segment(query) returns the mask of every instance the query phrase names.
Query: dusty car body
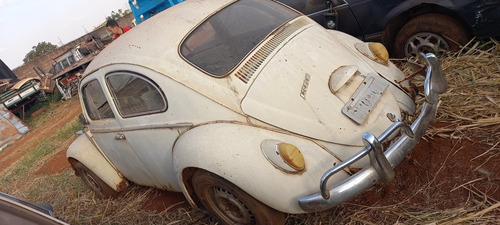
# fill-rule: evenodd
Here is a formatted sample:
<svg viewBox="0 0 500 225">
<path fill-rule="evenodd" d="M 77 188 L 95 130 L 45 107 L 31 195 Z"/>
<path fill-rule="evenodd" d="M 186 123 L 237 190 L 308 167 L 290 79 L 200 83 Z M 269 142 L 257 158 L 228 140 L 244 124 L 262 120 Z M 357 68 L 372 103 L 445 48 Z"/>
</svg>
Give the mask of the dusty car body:
<svg viewBox="0 0 500 225">
<path fill-rule="evenodd" d="M 53 211 L 52 206 L 46 203 L 33 204 L 25 201 L 13 196 L 0 192 L 0 224 L 18 224 L 29 225 L 33 224 L 44 225 L 67 225 L 67 223 L 57 218 Z"/>
<path fill-rule="evenodd" d="M 500 1 L 495 0 L 360 0 L 278 0 L 309 16 L 317 22 L 330 29 L 335 29 L 359 38 L 364 41 L 375 41 L 382 42 L 396 57 L 409 56 L 416 56 L 421 51 L 425 51 L 437 53 L 448 50 L 457 50 L 460 46 L 465 44 L 474 36 L 478 38 L 500 37 Z"/>
<path fill-rule="evenodd" d="M 256 0 L 218 1 L 188 0 L 150 18 L 105 48 L 87 68 L 80 83 L 79 94 L 83 111 L 81 119 L 85 126 L 84 131 L 67 150 L 67 157 L 77 174 L 101 197 L 113 196 L 127 187 L 130 182 L 172 191 L 182 192 L 191 205 L 205 207 L 224 224 L 282 224 L 286 213 L 302 213 L 320 211 L 336 206 L 364 191 L 379 180 L 390 181 L 393 177 L 393 169 L 413 148 L 434 118 L 437 108 L 438 94 L 447 88 L 437 57 L 431 54 L 421 55 L 426 67 L 425 98 L 421 111 L 417 112 L 411 85 L 402 72 L 388 60 L 388 53 L 381 44 L 363 42 L 344 33 L 325 29 L 306 16 L 277 2 Z M 417 117 L 410 125 L 405 122 L 412 115 Z M 384 152 L 382 145 L 390 145 Z"/>
</svg>

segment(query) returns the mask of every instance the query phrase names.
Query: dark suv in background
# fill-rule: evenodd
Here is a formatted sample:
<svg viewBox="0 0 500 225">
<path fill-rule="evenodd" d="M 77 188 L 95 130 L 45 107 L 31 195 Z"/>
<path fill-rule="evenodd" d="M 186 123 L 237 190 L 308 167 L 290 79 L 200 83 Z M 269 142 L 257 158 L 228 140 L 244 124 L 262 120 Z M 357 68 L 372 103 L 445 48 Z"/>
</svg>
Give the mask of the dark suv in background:
<svg viewBox="0 0 500 225">
<path fill-rule="evenodd" d="M 474 36 L 480 39 L 500 36 L 500 0 L 277 0 L 292 7 L 310 17 L 327 28 L 342 31 L 352 35 L 364 41 L 374 41 L 381 42 L 386 46 L 393 57 L 416 56 L 420 51 L 437 53 L 448 50 L 457 50 L 468 42 Z"/>
</svg>

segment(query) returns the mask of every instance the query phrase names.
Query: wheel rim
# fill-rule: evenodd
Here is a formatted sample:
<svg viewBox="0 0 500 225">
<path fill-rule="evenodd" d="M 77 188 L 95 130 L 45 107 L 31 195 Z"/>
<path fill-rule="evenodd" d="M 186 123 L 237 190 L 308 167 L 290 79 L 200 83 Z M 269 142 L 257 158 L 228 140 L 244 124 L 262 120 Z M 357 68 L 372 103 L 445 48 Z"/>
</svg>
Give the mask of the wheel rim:
<svg viewBox="0 0 500 225">
<path fill-rule="evenodd" d="M 83 171 L 83 176 L 88 185 L 97 192 L 100 193 L 101 193 L 101 189 L 98 183 L 94 178 L 92 175 L 85 171 Z"/>
<path fill-rule="evenodd" d="M 211 200 L 212 208 L 216 210 L 219 215 L 232 223 L 243 224 L 255 224 L 256 222 L 255 217 L 251 211 L 247 206 L 231 193 L 220 187 L 213 187 L 212 192 L 210 196 L 212 196 Z"/>
<path fill-rule="evenodd" d="M 438 35 L 433 33 L 424 32 L 422 33 L 418 33 L 410 37 L 405 44 L 405 56 L 409 57 L 410 56 L 417 56 L 421 52 L 428 53 L 432 53 L 440 55 L 444 52 L 448 51 L 450 48 L 448 42 L 442 37 Z"/>
</svg>

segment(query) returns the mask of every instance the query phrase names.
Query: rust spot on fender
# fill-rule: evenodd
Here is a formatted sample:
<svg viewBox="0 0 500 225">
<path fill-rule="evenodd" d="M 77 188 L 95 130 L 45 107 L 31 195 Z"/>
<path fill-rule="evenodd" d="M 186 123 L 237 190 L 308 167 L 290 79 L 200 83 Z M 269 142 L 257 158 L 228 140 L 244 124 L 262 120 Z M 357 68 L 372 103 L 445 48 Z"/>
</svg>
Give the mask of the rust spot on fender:
<svg viewBox="0 0 500 225">
<path fill-rule="evenodd" d="M 116 185 L 116 191 L 119 192 L 125 189 L 129 186 L 129 182 L 127 180 L 123 179 L 120 183 Z"/>
</svg>

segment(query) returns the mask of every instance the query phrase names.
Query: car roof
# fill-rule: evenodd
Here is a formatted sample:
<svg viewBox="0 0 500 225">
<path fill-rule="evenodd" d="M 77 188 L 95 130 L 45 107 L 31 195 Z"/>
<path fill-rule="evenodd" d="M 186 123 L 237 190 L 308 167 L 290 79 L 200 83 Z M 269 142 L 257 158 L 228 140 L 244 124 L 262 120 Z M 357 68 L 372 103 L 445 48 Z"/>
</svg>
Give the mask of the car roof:
<svg viewBox="0 0 500 225">
<path fill-rule="evenodd" d="M 27 77 L 29 78 L 25 78 L 15 83 L 10 89 L 11 90 L 15 90 L 20 89 L 23 85 L 32 80 L 38 81 L 39 83 L 40 79 L 39 78 L 33 77 Z"/>
<path fill-rule="evenodd" d="M 121 36 L 110 44 L 96 56 L 92 62 L 87 68 L 83 76 L 85 76 L 102 67 L 108 65 L 123 63 L 139 65 L 170 76 L 175 76 L 176 72 L 180 70 L 184 71 L 192 67 L 178 55 L 178 45 L 188 33 L 198 24 L 218 9 L 235 0 L 219 0 L 215 1 L 197 0 L 188 0 L 173 6 L 168 9 L 161 12 L 140 24 Z"/>
<path fill-rule="evenodd" d="M 179 45 L 189 32 L 211 15 L 236 0 L 187 0 L 157 14 L 121 36 L 110 44 L 96 56 L 86 69 L 83 75 L 83 79 L 90 74 L 102 68 L 108 67 L 102 71 L 107 71 L 115 65 L 132 65 L 147 68 L 172 79 L 234 111 L 241 113 L 240 102 L 249 86 L 242 83 L 225 79 L 215 78 L 203 72 L 190 64 L 179 55 Z M 112 68 L 119 71 L 121 66 Z M 228 85 L 229 81 L 234 85 Z"/>
</svg>

